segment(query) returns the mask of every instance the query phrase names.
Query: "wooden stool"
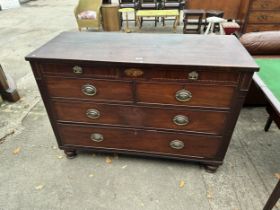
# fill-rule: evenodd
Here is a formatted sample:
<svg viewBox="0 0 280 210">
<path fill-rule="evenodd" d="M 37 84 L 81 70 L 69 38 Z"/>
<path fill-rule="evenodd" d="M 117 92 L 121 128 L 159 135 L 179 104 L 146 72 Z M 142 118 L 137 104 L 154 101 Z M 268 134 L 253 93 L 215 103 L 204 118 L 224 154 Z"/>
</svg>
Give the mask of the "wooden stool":
<svg viewBox="0 0 280 210">
<path fill-rule="evenodd" d="M 189 9 L 185 9 L 183 10 L 184 14 L 183 23 L 184 21 L 183 32 L 184 34 L 188 34 L 192 33 L 199 34 L 201 33 L 202 20 L 204 16 L 205 12 L 205 10 L 199 10 Z M 196 26 L 196 28 L 186 28 L 190 25 Z M 195 22 L 190 22 L 189 19 L 198 20 Z"/>
<path fill-rule="evenodd" d="M 224 30 L 222 26 L 222 22 L 223 24 L 226 20 L 222 18 L 216 17 L 210 17 L 206 18 L 206 19 L 208 23 L 207 30 L 206 28 L 205 35 L 211 34 L 215 34 L 215 25 L 218 25 L 219 29 L 219 34 L 224 35 L 224 33 L 225 35 Z"/>
<path fill-rule="evenodd" d="M 216 17 L 223 18 L 224 14 L 224 11 L 218 10 L 207 10 L 206 13 L 205 21 L 205 25 L 204 29 L 205 31 L 208 24 L 207 19 L 209 17 Z M 215 24 L 214 27 L 214 32 L 217 31 L 219 31 L 219 24 Z"/>
</svg>

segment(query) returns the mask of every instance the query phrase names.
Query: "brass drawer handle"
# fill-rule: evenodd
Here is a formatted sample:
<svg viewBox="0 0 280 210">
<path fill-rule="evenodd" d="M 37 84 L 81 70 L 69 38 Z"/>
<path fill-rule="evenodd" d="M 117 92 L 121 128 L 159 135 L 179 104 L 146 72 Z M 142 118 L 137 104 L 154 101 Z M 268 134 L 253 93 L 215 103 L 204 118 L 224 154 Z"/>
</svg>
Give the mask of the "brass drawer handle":
<svg viewBox="0 0 280 210">
<path fill-rule="evenodd" d="M 189 118 L 187 116 L 183 115 L 176 115 L 173 119 L 173 121 L 176 125 L 183 126 L 188 124 L 189 122 Z"/>
<path fill-rule="evenodd" d="M 96 95 L 97 91 L 96 87 L 92 85 L 88 84 L 82 86 L 82 91 L 85 95 L 89 96 L 93 96 Z"/>
<path fill-rule="evenodd" d="M 182 141 L 178 140 L 175 140 L 171 141 L 169 145 L 170 145 L 171 148 L 179 150 L 179 149 L 183 149 L 184 147 L 184 143 Z"/>
<path fill-rule="evenodd" d="M 185 102 L 190 101 L 192 97 L 192 93 L 190 91 L 183 89 L 178 91 L 177 91 L 175 96 L 177 100 L 181 102 Z"/>
<path fill-rule="evenodd" d="M 198 80 L 199 74 L 195 71 L 193 71 L 188 74 L 188 79 L 191 80 Z"/>
<path fill-rule="evenodd" d="M 82 74 L 83 72 L 83 68 L 79 66 L 74 66 L 73 69 L 73 73 L 78 74 Z"/>
<path fill-rule="evenodd" d="M 133 77 L 139 77 L 143 75 L 144 74 L 143 70 L 135 68 L 128 68 L 130 69 L 126 69 L 124 72 L 126 76 Z"/>
<path fill-rule="evenodd" d="M 103 135 L 98 133 L 92 133 L 90 137 L 91 140 L 95 142 L 102 142 L 104 139 Z"/>
<path fill-rule="evenodd" d="M 86 113 L 87 117 L 93 119 L 98 119 L 100 116 L 100 112 L 98 110 L 94 109 L 88 109 Z"/>
</svg>

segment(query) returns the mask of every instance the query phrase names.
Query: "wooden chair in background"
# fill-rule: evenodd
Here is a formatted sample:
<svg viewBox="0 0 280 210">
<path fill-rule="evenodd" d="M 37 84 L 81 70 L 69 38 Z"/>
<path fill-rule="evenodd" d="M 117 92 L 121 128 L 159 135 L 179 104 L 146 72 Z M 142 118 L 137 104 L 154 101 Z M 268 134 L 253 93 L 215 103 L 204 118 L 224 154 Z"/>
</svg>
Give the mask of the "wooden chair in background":
<svg viewBox="0 0 280 210">
<path fill-rule="evenodd" d="M 77 6 L 75 7 L 74 12 L 78 26 L 80 32 L 82 29 L 83 28 L 97 28 L 97 30 L 100 30 L 101 20 L 101 15 L 100 11 L 102 3 L 102 0 L 79 0 L 79 2 Z M 96 18 L 94 19 L 81 19 L 79 18 L 79 14 L 86 11 L 92 11 L 96 12 Z"/>
</svg>

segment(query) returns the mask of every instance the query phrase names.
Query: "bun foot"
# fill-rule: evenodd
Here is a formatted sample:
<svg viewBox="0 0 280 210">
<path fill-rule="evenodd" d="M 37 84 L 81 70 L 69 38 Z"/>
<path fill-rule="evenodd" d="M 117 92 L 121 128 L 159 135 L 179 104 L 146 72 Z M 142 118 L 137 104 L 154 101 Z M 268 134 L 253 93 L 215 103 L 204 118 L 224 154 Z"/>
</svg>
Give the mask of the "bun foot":
<svg viewBox="0 0 280 210">
<path fill-rule="evenodd" d="M 76 157 L 77 155 L 76 150 L 64 150 L 64 152 L 66 156 L 68 159 L 72 159 Z"/>
<path fill-rule="evenodd" d="M 217 170 L 219 166 L 217 165 L 205 165 L 205 170 L 209 173 L 215 173 Z"/>
</svg>

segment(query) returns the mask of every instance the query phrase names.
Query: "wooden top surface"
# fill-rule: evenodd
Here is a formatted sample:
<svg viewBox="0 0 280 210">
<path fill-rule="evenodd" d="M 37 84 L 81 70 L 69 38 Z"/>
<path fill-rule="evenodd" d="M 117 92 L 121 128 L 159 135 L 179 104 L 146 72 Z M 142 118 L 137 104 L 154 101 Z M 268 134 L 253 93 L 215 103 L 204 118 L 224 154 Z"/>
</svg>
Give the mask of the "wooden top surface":
<svg viewBox="0 0 280 210">
<path fill-rule="evenodd" d="M 87 61 L 136 64 L 153 64 L 175 66 L 198 66 L 221 67 L 228 67 L 239 68 L 246 70 L 257 71 L 258 67 L 254 60 L 240 43 L 234 36 L 216 35 L 195 35 L 173 34 L 149 34 L 135 33 L 127 34 L 123 33 L 79 32 L 64 32 L 59 35 L 44 45 L 27 56 L 25 60 L 36 60 L 40 59 L 55 60 L 66 60 Z"/>
</svg>

